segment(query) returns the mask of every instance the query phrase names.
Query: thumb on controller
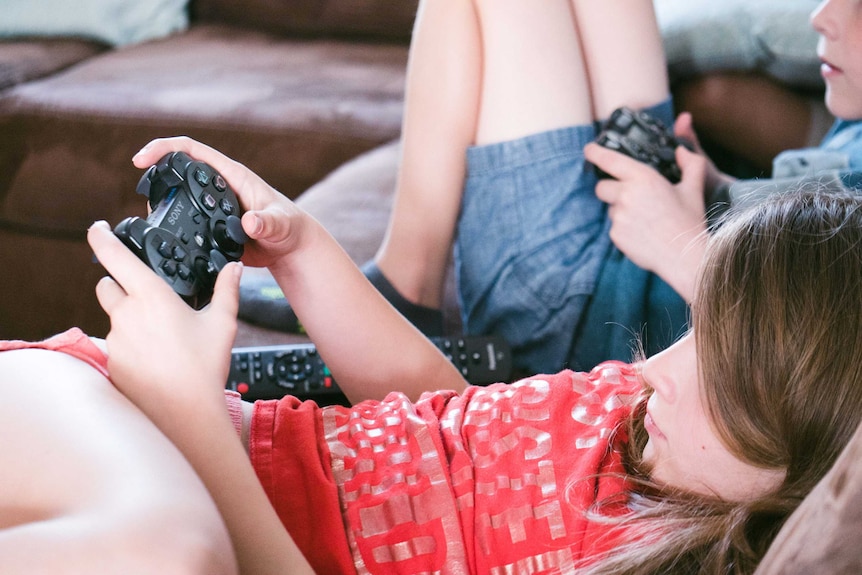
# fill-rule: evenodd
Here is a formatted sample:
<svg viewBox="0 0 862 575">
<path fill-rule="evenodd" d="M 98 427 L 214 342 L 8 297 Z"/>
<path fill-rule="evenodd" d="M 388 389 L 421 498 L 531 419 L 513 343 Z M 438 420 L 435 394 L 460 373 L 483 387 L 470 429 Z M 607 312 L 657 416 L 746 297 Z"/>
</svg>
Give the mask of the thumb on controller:
<svg viewBox="0 0 862 575">
<path fill-rule="evenodd" d="M 691 113 L 687 112 L 682 112 L 677 118 L 674 124 L 673 129 L 674 136 L 678 139 L 686 142 L 693 146 L 695 151 L 703 152 L 701 146 L 693 125 L 693 119 Z"/>
<path fill-rule="evenodd" d="M 271 206 L 261 210 L 245 212 L 242 220 L 243 228 L 251 239 L 258 241 L 263 241 L 277 243 L 290 239 L 292 232 L 293 213 L 286 211 L 281 207 Z"/>
<path fill-rule="evenodd" d="M 707 170 L 707 161 L 705 157 L 699 153 L 693 152 L 683 146 L 678 146 L 675 152 L 676 160 L 682 174 L 681 183 L 692 185 L 697 185 L 701 190 L 704 187 Z"/>
</svg>

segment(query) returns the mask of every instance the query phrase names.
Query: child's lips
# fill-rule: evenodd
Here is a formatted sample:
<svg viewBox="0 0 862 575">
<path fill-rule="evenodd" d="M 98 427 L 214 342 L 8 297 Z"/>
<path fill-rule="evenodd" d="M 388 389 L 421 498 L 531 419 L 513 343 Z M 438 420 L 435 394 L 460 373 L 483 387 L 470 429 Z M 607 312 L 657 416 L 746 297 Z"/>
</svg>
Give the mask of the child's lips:
<svg viewBox="0 0 862 575">
<path fill-rule="evenodd" d="M 835 75 L 839 74 L 843 71 L 831 62 L 821 57 L 821 66 L 820 68 L 822 76 L 826 77 Z"/>
<path fill-rule="evenodd" d="M 651 437 L 658 438 L 664 438 L 665 436 L 658 427 L 649 412 L 647 412 L 644 418 L 644 427 Z"/>
</svg>

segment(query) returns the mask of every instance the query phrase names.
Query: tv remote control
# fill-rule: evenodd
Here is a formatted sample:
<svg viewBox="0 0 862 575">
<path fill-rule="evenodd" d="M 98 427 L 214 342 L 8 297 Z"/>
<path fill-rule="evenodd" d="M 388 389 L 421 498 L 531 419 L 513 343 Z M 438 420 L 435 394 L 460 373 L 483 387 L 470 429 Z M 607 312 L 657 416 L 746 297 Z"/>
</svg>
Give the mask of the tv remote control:
<svg viewBox="0 0 862 575">
<path fill-rule="evenodd" d="M 269 346 L 233 348 L 230 372 L 226 387 L 240 393 L 244 400 L 277 399 L 287 395 L 292 395 L 304 400 L 312 399 L 321 404 L 347 404 L 346 398 L 312 343 Z M 495 336 L 449 336 L 430 339 L 458 369 L 470 384 L 479 385 L 508 381 L 512 373 L 512 366 L 510 348 L 502 338 Z"/>
</svg>

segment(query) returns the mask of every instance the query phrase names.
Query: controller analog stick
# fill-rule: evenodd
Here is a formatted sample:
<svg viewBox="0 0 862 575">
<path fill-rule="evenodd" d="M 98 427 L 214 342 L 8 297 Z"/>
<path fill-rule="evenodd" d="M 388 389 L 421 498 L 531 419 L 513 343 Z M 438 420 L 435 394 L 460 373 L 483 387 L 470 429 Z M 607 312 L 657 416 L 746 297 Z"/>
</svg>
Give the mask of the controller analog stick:
<svg viewBox="0 0 862 575">
<path fill-rule="evenodd" d="M 231 225 L 231 219 L 238 221 L 240 220 L 235 216 L 230 216 L 226 222 L 220 221 L 216 223 L 213 229 L 213 238 L 217 246 L 228 252 L 236 252 L 241 249 L 241 245 L 247 238 L 244 233 L 240 236 L 236 230 L 237 225 Z M 241 223 L 239 228 L 241 231 Z"/>
<path fill-rule="evenodd" d="M 229 215 L 226 220 L 226 236 L 237 244 L 244 244 L 250 239 L 242 227 L 241 218 L 235 215 Z"/>
</svg>

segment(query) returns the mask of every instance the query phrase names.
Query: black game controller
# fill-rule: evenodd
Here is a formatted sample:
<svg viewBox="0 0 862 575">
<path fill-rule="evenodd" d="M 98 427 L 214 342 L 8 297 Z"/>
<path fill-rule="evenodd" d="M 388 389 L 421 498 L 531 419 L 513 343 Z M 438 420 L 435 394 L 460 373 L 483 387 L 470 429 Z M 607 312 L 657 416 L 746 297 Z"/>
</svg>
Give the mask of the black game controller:
<svg viewBox="0 0 862 575">
<path fill-rule="evenodd" d="M 643 112 L 624 107 L 613 111 L 595 142 L 605 147 L 622 153 L 653 167 L 672 183 L 678 183 L 681 178 L 681 171 L 675 160 L 675 148 L 682 145 L 691 150 L 694 149 L 690 142 L 674 136 L 672 132 L 660 121 Z M 610 177 L 606 174 L 599 170 L 599 177 Z"/>
<path fill-rule="evenodd" d="M 169 284 L 192 308 L 201 309 L 211 300 L 216 276 L 230 261 L 238 261 L 243 253 L 243 244 L 248 240 L 240 221 L 241 210 L 237 197 L 221 175 L 207 164 L 194 160 L 182 152 L 173 152 L 164 156 L 144 174 L 137 186 L 137 192 L 148 197 L 152 211 L 145 221 L 136 216 L 123 219 L 113 231 L 135 254 Z"/>
</svg>

